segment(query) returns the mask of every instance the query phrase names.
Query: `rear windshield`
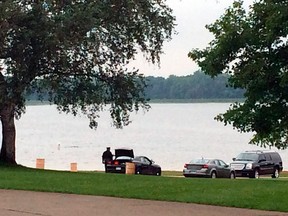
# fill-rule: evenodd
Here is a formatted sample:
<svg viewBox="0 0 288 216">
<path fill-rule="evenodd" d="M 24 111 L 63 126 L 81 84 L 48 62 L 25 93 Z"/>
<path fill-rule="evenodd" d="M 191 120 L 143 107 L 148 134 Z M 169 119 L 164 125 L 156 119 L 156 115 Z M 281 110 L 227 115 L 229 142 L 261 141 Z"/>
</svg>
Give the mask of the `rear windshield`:
<svg viewBox="0 0 288 216">
<path fill-rule="evenodd" d="M 192 160 L 191 159 L 190 164 L 205 164 L 209 163 L 209 159 L 193 159 L 195 160 Z"/>
<path fill-rule="evenodd" d="M 259 155 L 255 153 L 242 153 L 238 155 L 235 160 L 238 161 L 254 161 L 258 160 Z"/>
<path fill-rule="evenodd" d="M 116 158 L 114 159 L 116 160 L 131 160 L 134 158 L 127 156 L 120 156 Z"/>
</svg>

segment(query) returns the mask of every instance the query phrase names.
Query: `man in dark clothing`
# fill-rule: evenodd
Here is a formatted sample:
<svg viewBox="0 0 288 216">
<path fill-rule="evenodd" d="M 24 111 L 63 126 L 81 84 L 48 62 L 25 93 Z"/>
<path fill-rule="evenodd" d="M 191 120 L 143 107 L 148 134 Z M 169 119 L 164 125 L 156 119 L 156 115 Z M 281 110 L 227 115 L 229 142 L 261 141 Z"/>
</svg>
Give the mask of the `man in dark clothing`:
<svg viewBox="0 0 288 216">
<path fill-rule="evenodd" d="M 107 147 L 106 151 L 103 152 L 102 157 L 102 163 L 105 164 L 105 172 L 107 172 L 107 163 L 111 162 L 113 160 L 113 156 L 110 150 L 110 147 Z"/>
</svg>

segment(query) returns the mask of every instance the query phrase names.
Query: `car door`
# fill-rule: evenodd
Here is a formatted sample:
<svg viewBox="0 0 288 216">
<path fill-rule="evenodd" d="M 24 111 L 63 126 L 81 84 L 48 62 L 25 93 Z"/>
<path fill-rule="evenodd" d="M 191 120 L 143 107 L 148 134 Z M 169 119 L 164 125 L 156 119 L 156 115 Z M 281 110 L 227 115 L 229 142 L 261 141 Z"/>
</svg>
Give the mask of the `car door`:
<svg viewBox="0 0 288 216">
<path fill-rule="evenodd" d="M 221 178 L 228 178 L 230 174 L 230 169 L 228 165 L 223 161 L 222 160 L 218 160 L 216 161 L 218 172 L 218 177 Z"/>
<path fill-rule="evenodd" d="M 266 161 L 267 165 L 266 174 L 273 174 L 274 172 L 274 168 L 275 164 L 272 158 L 271 154 L 267 153 L 265 153 Z"/>
<path fill-rule="evenodd" d="M 259 154 L 259 161 L 258 159 L 259 167 L 259 174 L 261 175 L 265 174 L 264 175 L 269 173 L 269 161 L 266 160 L 266 158 L 265 154 L 261 154 L 260 156 Z"/>
<path fill-rule="evenodd" d="M 147 164 L 147 174 L 149 175 L 153 175 L 155 171 L 154 172 L 154 168 L 152 160 L 148 159 L 150 158 L 144 157 L 144 162 L 146 166 Z"/>
<path fill-rule="evenodd" d="M 141 170 L 142 174 L 146 174 L 146 175 L 150 174 L 151 170 L 150 172 L 150 160 L 149 162 L 148 158 L 144 157 L 141 157 Z"/>
</svg>

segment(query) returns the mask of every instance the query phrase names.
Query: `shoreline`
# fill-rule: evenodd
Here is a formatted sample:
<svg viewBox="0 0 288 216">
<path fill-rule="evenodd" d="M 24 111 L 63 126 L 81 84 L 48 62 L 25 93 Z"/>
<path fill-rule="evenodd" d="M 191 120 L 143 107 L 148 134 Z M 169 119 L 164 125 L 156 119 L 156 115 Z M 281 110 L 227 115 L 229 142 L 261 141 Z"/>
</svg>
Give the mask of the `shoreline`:
<svg viewBox="0 0 288 216">
<path fill-rule="evenodd" d="M 201 99 L 152 99 L 147 101 L 148 104 L 158 104 L 175 103 L 179 103 L 183 104 L 188 103 L 231 103 L 240 102 L 238 103 L 244 102 L 245 98 L 213 98 L 209 99 L 203 98 L 199 98 Z M 56 105 L 53 103 L 48 102 L 50 101 L 31 100 L 27 100 L 26 103 L 27 106 L 42 105 Z"/>
</svg>

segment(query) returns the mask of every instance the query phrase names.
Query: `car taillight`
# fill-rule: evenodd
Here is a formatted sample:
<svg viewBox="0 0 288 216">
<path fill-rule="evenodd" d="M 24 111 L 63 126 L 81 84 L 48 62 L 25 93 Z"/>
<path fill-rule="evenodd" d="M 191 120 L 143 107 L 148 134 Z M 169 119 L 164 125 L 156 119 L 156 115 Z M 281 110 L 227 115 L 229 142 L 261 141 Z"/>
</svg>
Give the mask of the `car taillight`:
<svg viewBox="0 0 288 216">
<path fill-rule="evenodd" d="M 205 164 L 201 167 L 204 168 L 208 168 L 209 167 L 208 164 Z"/>
<path fill-rule="evenodd" d="M 119 165 L 119 161 L 114 161 L 114 165 Z"/>
<path fill-rule="evenodd" d="M 189 166 L 186 164 L 184 164 L 184 168 L 187 168 Z"/>
</svg>

